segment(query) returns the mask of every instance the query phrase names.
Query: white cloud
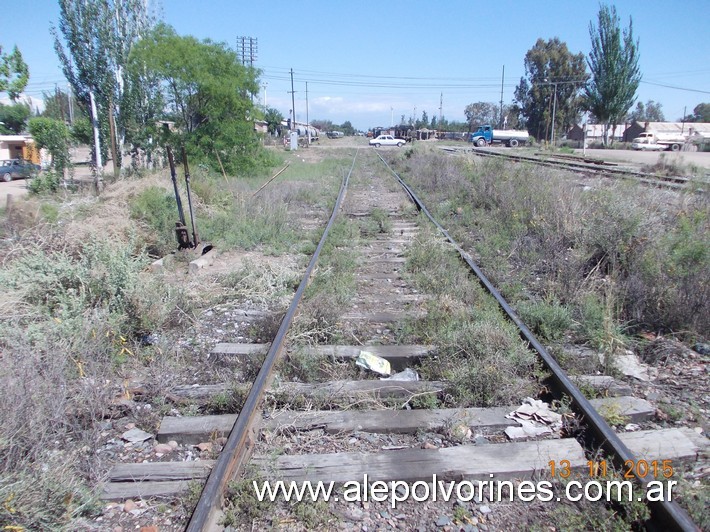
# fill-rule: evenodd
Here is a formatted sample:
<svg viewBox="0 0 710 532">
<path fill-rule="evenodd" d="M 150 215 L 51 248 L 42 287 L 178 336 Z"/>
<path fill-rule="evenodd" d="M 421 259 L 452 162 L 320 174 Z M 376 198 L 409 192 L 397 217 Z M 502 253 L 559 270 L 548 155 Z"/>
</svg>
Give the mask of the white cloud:
<svg viewBox="0 0 710 532">
<path fill-rule="evenodd" d="M 38 109 L 40 113 L 44 111 L 45 107 L 45 101 L 41 98 L 33 98 L 29 96 L 21 94 L 17 102 L 12 102 L 9 97 L 0 98 L 0 103 L 4 105 L 12 105 L 15 103 L 25 103 L 29 105 L 31 110 L 33 113 Z"/>
</svg>

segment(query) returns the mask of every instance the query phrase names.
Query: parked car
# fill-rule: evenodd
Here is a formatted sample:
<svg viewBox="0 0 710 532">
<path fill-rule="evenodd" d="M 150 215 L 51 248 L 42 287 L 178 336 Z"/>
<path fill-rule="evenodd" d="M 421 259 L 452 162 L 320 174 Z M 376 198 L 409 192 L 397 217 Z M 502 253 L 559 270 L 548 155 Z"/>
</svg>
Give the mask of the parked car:
<svg viewBox="0 0 710 532">
<path fill-rule="evenodd" d="M 369 140 L 369 144 L 376 147 L 385 146 L 395 146 L 400 147 L 405 144 L 405 140 L 396 138 L 391 135 L 380 135 L 373 139 Z"/>
<path fill-rule="evenodd" d="M 38 165 L 24 159 L 0 160 L 0 176 L 4 182 L 8 182 L 14 179 L 19 179 L 31 177 L 40 171 L 41 167 Z"/>
</svg>

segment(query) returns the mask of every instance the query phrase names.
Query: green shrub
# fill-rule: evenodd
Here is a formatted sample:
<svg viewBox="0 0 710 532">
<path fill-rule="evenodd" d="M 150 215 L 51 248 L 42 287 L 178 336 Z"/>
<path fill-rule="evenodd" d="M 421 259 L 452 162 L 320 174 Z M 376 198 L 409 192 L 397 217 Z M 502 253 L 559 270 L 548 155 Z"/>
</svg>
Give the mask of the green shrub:
<svg viewBox="0 0 710 532">
<path fill-rule="evenodd" d="M 24 303 L 32 306 L 42 315 L 64 321 L 83 320 L 88 309 L 106 311 L 122 336 L 136 336 L 150 331 L 168 321 L 174 305 L 180 298 L 178 290 L 161 288 L 157 280 L 141 274 L 147 263 L 147 257 L 140 253 L 136 254 L 132 243 L 120 243 L 104 240 L 91 240 L 85 244 L 80 256 L 73 256 L 63 251 L 49 253 L 39 250 L 29 252 L 12 263 L 8 269 L 0 272 L 0 284 L 19 296 Z"/>
<path fill-rule="evenodd" d="M 176 247 L 175 234 L 175 224 L 179 219 L 177 205 L 174 195 L 159 187 L 149 187 L 142 192 L 130 203 L 130 213 L 132 218 L 141 222 L 149 229 L 150 235 L 148 239 L 152 254 L 160 256 L 165 254 Z M 186 221 L 189 225 L 189 214 L 185 205 Z"/>
<path fill-rule="evenodd" d="M 54 193 L 59 190 L 62 180 L 62 175 L 58 172 L 50 170 L 41 172 L 28 181 L 27 185 L 30 193 L 38 195 L 48 193 Z"/>
<path fill-rule="evenodd" d="M 537 302 L 524 302 L 517 305 L 517 311 L 522 320 L 531 330 L 534 333 L 549 341 L 560 340 L 572 324 L 572 320 L 569 311 L 557 301 L 539 301 Z"/>
<path fill-rule="evenodd" d="M 296 240 L 296 234 L 289 226 L 288 214 L 285 205 L 273 204 L 265 205 L 254 203 L 236 205 L 226 210 L 220 210 L 200 222 L 199 226 L 202 239 L 216 244 L 222 249 L 242 248 L 249 250 L 254 249 L 259 246 L 265 246 L 270 250 L 276 252 L 284 249 Z"/>
</svg>

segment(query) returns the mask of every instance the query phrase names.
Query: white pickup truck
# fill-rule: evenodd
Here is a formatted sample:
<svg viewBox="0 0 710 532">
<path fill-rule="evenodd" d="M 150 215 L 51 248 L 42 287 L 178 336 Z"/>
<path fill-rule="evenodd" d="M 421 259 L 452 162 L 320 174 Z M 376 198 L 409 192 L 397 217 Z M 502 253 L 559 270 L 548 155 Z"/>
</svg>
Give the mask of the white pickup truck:
<svg viewBox="0 0 710 532">
<path fill-rule="evenodd" d="M 651 132 L 645 132 L 633 139 L 631 146 L 634 150 L 660 151 L 664 150 L 679 151 L 687 140 L 687 136 L 677 135 L 668 135 L 658 134 Z"/>
</svg>

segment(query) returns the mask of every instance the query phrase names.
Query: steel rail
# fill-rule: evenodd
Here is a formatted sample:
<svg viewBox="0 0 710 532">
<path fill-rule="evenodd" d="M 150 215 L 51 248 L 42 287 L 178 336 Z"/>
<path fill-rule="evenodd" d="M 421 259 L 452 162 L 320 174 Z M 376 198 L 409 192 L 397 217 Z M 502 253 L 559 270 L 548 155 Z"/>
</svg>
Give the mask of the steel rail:
<svg viewBox="0 0 710 532">
<path fill-rule="evenodd" d="M 253 432 L 258 410 L 261 405 L 266 390 L 270 384 L 273 370 L 280 356 L 286 336 L 311 277 L 322 249 L 339 211 L 347 190 L 348 184 L 359 150 L 355 154 L 349 172 L 343 176 L 343 180 L 332 213 L 290 305 L 284 317 L 256 378 L 223 448 L 209 476 L 186 529 L 189 532 L 214 530 L 218 525 L 219 507 L 227 482 L 236 475 L 247 462 L 254 446 L 255 438 Z"/>
<path fill-rule="evenodd" d="M 598 174 L 605 174 L 615 176 L 640 182 L 644 184 L 680 190 L 685 189 L 684 185 L 688 183 L 691 179 L 684 177 L 677 176 L 663 177 L 650 177 L 649 175 L 631 170 L 624 170 L 616 168 L 606 168 L 593 164 L 569 161 L 559 161 L 515 154 L 508 154 L 473 148 L 472 153 L 480 156 L 507 159 L 519 162 L 528 162 L 544 166 L 575 169 L 586 171 Z"/>
<path fill-rule="evenodd" d="M 585 418 L 595 438 L 595 442 L 611 455 L 617 465 L 622 466 L 627 461 L 637 462 L 635 456 L 622 441 L 570 379 L 554 358 L 527 327 L 466 251 L 461 248 L 444 227 L 439 224 L 413 190 L 389 165 L 378 152 L 380 159 L 414 201 L 419 211 L 424 213 L 459 253 L 461 257 L 468 265 L 488 292 L 495 298 L 501 308 L 520 331 L 521 335 L 537 352 L 560 389 L 572 398 L 574 409 Z M 675 502 L 669 501 L 648 502 L 659 525 L 664 526 L 663 530 L 685 531 L 689 532 L 699 530 L 688 514 Z M 634 467 L 634 474 L 644 490 L 648 481 L 639 475 Z"/>
</svg>

